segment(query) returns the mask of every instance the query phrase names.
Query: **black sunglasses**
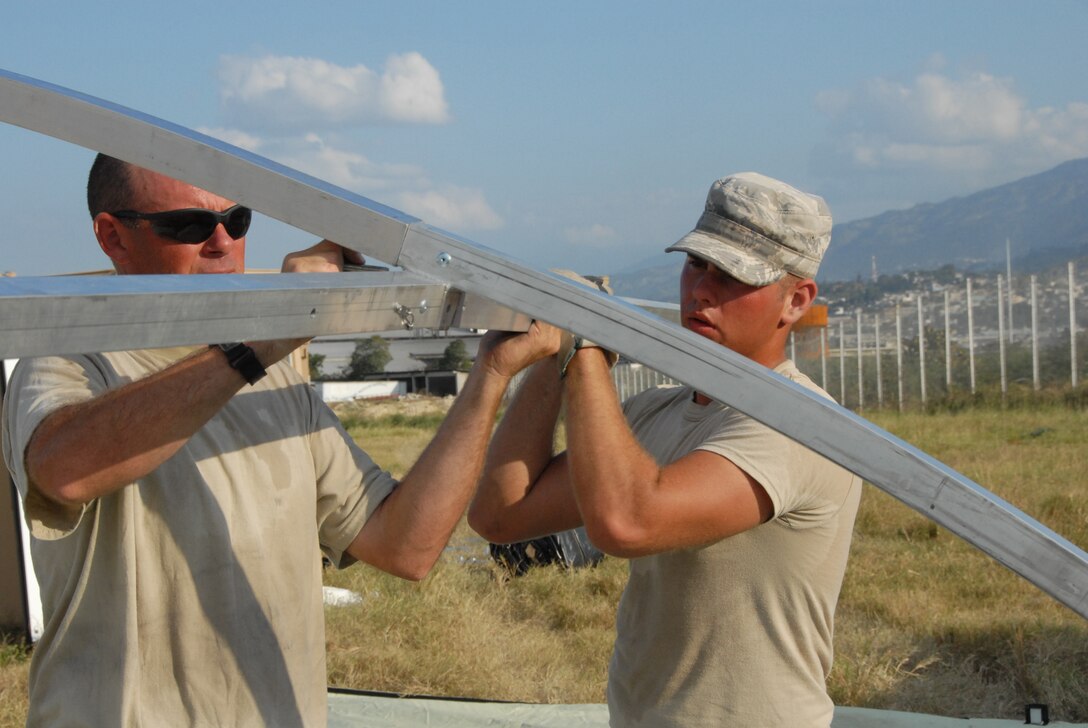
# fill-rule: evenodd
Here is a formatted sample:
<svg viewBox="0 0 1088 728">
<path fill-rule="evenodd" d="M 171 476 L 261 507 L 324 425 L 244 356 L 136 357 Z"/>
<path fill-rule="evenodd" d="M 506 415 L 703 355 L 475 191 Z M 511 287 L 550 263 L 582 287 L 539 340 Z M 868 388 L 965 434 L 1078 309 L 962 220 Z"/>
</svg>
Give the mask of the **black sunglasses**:
<svg viewBox="0 0 1088 728">
<path fill-rule="evenodd" d="M 190 244 L 201 244 L 210 238 L 219 224 L 223 224 L 225 229 L 232 239 L 238 240 L 246 234 L 251 223 L 252 211 L 248 208 L 238 204 L 222 212 L 199 208 L 191 208 L 152 213 L 142 213 L 130 210 L 124 210 L 111 213 L 117 218 L 149 221 L 154 232 L 162 236 L 178 242 Z"/>
</svg>

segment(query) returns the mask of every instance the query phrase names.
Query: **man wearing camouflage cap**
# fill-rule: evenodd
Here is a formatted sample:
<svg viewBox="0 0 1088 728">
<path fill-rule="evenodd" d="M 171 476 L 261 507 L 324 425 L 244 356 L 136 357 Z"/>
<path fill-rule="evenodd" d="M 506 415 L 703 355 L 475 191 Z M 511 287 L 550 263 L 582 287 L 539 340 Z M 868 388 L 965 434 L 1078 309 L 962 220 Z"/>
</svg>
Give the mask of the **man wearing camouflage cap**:
<svg viewBox="0 0 1088 728">
<path fill-rule="evenodd" d="M 834 709 L 825 685 L 832 661 L 833 620 L 860 494 L 860 480 L 833 463 L 741 413 L 686 386 L 656 388 L 619 403 L 609 375 L 609 356 L 598 347 L 582 344 L 560 373 L 546 359 L 533 366 L 493 440 L 481 485 L 470 511 L 470 523 L 492 542 L 520 541 L 584 524 L 593 543 L 608 554 L 630 559 L 630 577 L 617 612 L 617 636 L 609 673 L 608 698 L 612 726 L 829 726 Z M 682 324 L 692 330 L 826 397 L 784 354 L 789 332 L 816 297 L 815 273 L 830 239 L 832 219 L 824 200 L 759 174 L 741 173 L 714 182 L 696 228 L 667 250 L 687 253 L 680 279 Z M 552 456 L 552 438 L 561 404 L 566 406 L 567 452 Z"/>
</svg>

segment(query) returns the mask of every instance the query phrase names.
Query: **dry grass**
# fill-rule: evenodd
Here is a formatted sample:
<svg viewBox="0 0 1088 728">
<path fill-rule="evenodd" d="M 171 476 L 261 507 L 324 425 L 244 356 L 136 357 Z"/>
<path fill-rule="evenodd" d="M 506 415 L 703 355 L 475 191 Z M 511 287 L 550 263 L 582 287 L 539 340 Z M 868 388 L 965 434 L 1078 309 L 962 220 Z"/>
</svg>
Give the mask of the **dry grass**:
<svg viewBox="0 0 1088 728">
<path fill-rule="evenodd" d="M 1027 702 L 1046 702 L 1055 718 L 1088 722 L 1088 624 L 967 544 L 875 488 L 866 487 L 839 613 L 835 663 L 828 688 L 838 704 L 943 714 L 1017 718 Z M 454 557 L 423 585 L 407 585 L 363 569 L 329 575 L 330 583 L 348 585 L 357 578 L 361 592 L 378 582 L 380 599 L 358 608 L 350 620 L 353 644 L 374 643 L 349 657 L 340 653 L 341 617 L 330 609 L 330 683 L 391 691 L 557 702 L 601 701 L 613 633 L 612 612 L 626 577 L 623 563 L 609 559 L 600 569 L 569 574 L 547 569 L 505 584 L 486 563 L 482 544 L 462 529 Z M 1082 547 L 1088 546 L 1088 490 L 1082 480 L 1088 469 L 1088 422 L 1078 413 L 1056 407 L 1043 412 L 983 410 L 941 415 L 869 414 L 875 421 L 992 489 Z M 366 627 L 384 609 L 377 601 L 393 602 L 400 627 L 417 636 L 406 642 L 386 621 Z"/>
<path fill-rule="evenodd" d="M 1048 703 L 1052 719 L 1088 722 L 1088 623 L 967 544 L 875 488 L 868 487 L 859 513 L 849 567 L 840 603 L 836 641 L 837 658 L 829 686 L 836 703 L 942 714 L 1016 718 L 1023 715 L 1023 705 L 1032 702 Z M 1083 548 L 1088 547 L 1088 449 L 1088 421 L 1079 413 L 1057 408 L 1043 412 L 978 411 L 937 417 L 922 415 L 870 415 L 876 422 L 976 480 Z"/>
<path fill-rule="evenodd" d="M 485 543 L 462 521 L 437 569 L 422 584 L 407 583 L 365 566 L 327 572 L 326 583 L 364 595 L 363 605 L 327 609 L 328 672 L 330 685 L 409 694 L 429 694 L 537 702 L 603 702 L 608 657 L 612 642 L 615 604 L 626 580 L 626 565 L 616 560 L 598 569 L 576 572 L 542 569 L 512 581 L 489 561 Z M 337 409 L 352 435 L 383 466 L 399 477 L 403 475 L 429 441 L 434 428 L 451 401 L 423 398 L 400 404 L 393 401 L 346 404 Z"/>
<path fill-rule="evenodd" d="M 1022 718 L 1025 702 L 1048 703 L 1052 720 L 1088 723 L 1088 623 L 957 538 L 875 488 L 866 487 L 837 619 L 836 658 L 828 688 L 837 704 L 951 715 Z M 544 568 L 512 581 L 503 579 L 487 559 L 484 544 L 462 525 L 433 575 L 419 585 L 400 581 L 366 567 L 327 572 L 327 584 L 350 589 L 364 596 L 363 605 L 327 609 L 329 684 L 375 690 L 545 702 L 602 702 L 616 603 L 626 578 L 626 563 L 608 558 L 599 568 L 572 572 Z M 1043 411 L 980 410 L 938 415 L 865 413 L 873 420 L 986 486 L 1083 548 L 1088 546 L 1088 420 L 1081 414 L 1057 406 Z M 353 435 L 382 465 L 402 474 L 429 440 L 433 424 L 449 401 L 414 402 L 406 414 L 390 402 L 341 409 Z M 26 660 L 19 647 L 0 645 L 0 725 L 19 725 L 25 712 Z"/>
<path fill-rule="evenodd" d="M 21 644 L 0 640 L 0 726 L 19 726 L 25 724 L 26 710 L 27 681 L 29 669 L 29 660 L 25 647 Z"/>
<path fill-rule="evenodd" d="M 448 695 L 533 702 L 603 702 L 609 650 L 612 642 L 615 601 L 626 579 L 625 565 L 615 562 L 598 569 L 570 573 L 544 568 L 516 580 L 505 580 L 480 550 L 466 559 L 447 557 L 426 581 L 411 585 L 365 567 L 328 574 L 329 584 L 345 587 L 364 595 L 363 605 L 327 610 L 329 682 L 334 685 L 412 694 Z"/>
</svg>

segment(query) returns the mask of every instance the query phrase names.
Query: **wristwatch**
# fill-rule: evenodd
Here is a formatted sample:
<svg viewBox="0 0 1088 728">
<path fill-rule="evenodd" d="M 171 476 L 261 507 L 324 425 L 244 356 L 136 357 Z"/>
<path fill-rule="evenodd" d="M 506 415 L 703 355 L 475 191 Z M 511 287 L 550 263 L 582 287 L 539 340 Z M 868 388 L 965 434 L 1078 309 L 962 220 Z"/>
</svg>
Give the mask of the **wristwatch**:
<svg viewBox="0 0 1088 728">
<path fill-rule="evenodd" d="M 228 360 L 229 366 L 239 372 L 251 386 L 266 375 L 266 370 L 262 365 L 251 347 L 242 342 L 212 345 L 212 348 L 218 348 L 224 352 Z"/>
</svg>

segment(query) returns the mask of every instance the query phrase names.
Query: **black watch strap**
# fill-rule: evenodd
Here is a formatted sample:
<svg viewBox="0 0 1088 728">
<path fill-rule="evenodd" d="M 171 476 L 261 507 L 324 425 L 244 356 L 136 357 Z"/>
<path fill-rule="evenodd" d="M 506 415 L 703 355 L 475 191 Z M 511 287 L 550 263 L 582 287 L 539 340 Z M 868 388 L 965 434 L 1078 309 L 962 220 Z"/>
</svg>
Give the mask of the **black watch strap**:
<svg viewBox="0 0 1088 728">
<path fill-rule="evenodd" d="M 260 362 L 252 348 L 243 343 L 225 343 L 212 346 L 223 351 L 227 357 L 230 367 L 239 372 L 251 386 L 266 375 L 266 371 Z"/>
</svg>

